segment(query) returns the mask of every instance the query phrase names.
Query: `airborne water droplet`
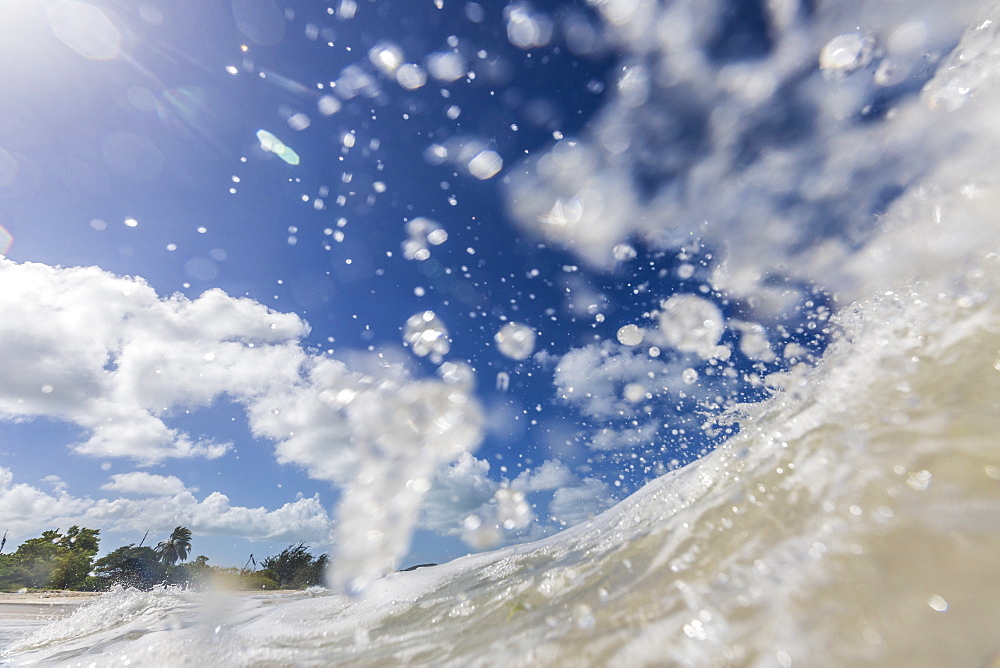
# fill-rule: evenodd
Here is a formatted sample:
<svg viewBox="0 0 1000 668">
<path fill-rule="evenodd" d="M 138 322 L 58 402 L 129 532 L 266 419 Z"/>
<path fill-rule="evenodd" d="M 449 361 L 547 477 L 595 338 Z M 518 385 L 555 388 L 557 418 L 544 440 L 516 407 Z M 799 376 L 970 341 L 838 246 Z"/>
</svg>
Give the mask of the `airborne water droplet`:
<svg viewBox="0 0 1000 668">
<path fill-rule="evenodd" d="M 510 381 L 510 377 L 508 373 L 502 371 L 497 374 L 496 379 L 496 389 L 500 392 L 506 392 L 509 387 Z"/>
<path fill-rule="evenodd" d="M 623 262 L 637 258 L 637 252 L 635 248 L 629 244 L 623 243 L 622 244 L 618 244 L 613 247 L 612 252 L 613 256 L 616 261 Z"/>
<path fill-rule="evenodd" d="M 874 48 L 874 42 L 870 37 L 855 33 L 847 33 L 836 36 L 823 47 L 819 57 L 819 66 L 827 75 L 836 78 L 842 77 L 866 65 L 871 61 Z"/>
<path fill-rule="evenodd" d="M 433 311 L 424 311 L 410 317 L 407 321 L 404 333 L 404 341 L 409 344 L 415 354 L 422 357 L 430 355 L 439 356 L 447 354 L 451 348 L 446 327 Z"/>
<path fill-rule="evenodd" d="M 643 341 L 644 335 L 644 330 L 633 324 L 628 324 L 620 328 L 617 333 L 617 338 L 620 343 L 627 346 L 637 346 Z"/>
<path fill-rule="evenodd" d="M 534 331 L 528 326 L 516 323 L 508 323 L 494 337 L 500 352 L 511 359 L 518 360 L 526 359 L 534 350 L 536 335 Z"/>
<path fill-rule="evenodd" d="M 659 316 L 659 333 L 667 344 L 683 352 L 693 352 L 706 359 L 716 355 L 716 345 L 724 330 L 723 315 L 716 305 L 705 299 L 689 294 L 673 295 L 661 304 L 662 310 Z"/>
</svg>

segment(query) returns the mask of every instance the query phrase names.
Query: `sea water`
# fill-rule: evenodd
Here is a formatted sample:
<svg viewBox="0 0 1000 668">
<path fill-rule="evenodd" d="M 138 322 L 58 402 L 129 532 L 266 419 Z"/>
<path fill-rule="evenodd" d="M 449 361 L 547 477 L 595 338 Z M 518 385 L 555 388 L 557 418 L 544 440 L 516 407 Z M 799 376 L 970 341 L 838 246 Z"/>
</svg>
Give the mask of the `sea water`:
<svg viewBox="0 0 1000 668">
<path fill-rule="evenodd" d="M 670 55 L 679 78 L 708 70 L 713 87 L 732 88 L 730 98 L 753 101 L 794 79 L 813 100 L 827 101 L 812 135 L 772 147 L 771 156 L 745 164 L 715 144 L 687 157 L 687 195 L 674 188 L 612 210 L 594 205 L 640 158 L 630 141 L 612 141 L 627 119 L 650 121 L 648 71 L 623 78 L 592 138 L 560 147 L 523 169 L 534 181 L 511 183 L 512 210 L 529 232 L 566 245 L 597 266 L 625 234 L 681 236 L 696 232 L 731 249 L 717 280 L 766 309 L 770 293 L 764 274 L 778 266 L 836 292 L 831 343 L 818 361 L 765 379 L 772 395 L 762 402 L 734 407 L 716 421 L 739 424 L 739 431 L 707 456 L 655 480 L 602 515 L 546 539 L 375 580 L 356 598 L 321 588 L 285 595 L 116 590 L 10 643 L 2 658 L 13 665 L 544 665 L 837 666 L 841 665 L 984 666 L 1000 664 L 1000 183 L 999 153 L 1000 8 L 990 3 L 957 3 L 946 8 L 919 2 L 812 3 L 813 23 L 795 17 L 796 2 L 766 2 L 776 17 L 785 16 L 784 46 L 792 55 L 811 52 L 824 70 L 802 83 L 778 48 L 764 64 L 768 76 L 746 78 L 698 62 L 696 4 L 608 0 L 593 3 L 635 53 Z M 892 87 L 897 70 L 929 72 L 918 93 L 874 120 L 853 107 L 868 94 L 852 77 Z M 837 225 L 872 211 L 881 178 L 902 188 L 879 212 L 876 226 L 816 231 L 816 202 L 842 201 Z M 893 30 L 872 36 L 854 26 L 882 12 Z M 572 179 L 594 198 L 570 204 L 559 192 Z M 777 210 L 781 186 L 798 192 L 794 217 Z M 803 172 L 807 153 L 824 182 Z M 721 224 L 703 226 L 693 214 L 704 213 Z M 948 46 L 931 56 L 922 43 Z M 864 153 L 865 144 L 878 144 L 878 155 Z M 719 197 L 703 200 L 712 185 Z"/>
</svg>

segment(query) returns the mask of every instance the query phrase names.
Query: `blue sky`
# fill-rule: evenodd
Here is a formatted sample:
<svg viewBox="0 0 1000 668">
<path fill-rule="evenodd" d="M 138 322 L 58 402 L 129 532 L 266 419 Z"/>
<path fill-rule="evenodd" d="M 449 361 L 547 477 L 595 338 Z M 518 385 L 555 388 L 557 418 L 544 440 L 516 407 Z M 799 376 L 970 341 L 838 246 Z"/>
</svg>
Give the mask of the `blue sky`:
<svg viewBox="0 0 1000 668">
<path fill-rule="evenodd" d="M 546 181 L 545 162 L 562 149 L 573 159 L 565 174 L 585 163 L 571 137 L 589 133 L 595 118 L 628 97 L 633 76 L 585 3 L 341 2 L 60 2 L 8 6 L 0 37 L 0 221 L 9 238 L 1 284 L 6 295 L 0 389 L 0 518 L 14 543 L 71 522 L 102 529 L 107 550 L 126 542 L 162 540 L 177 523 L 193 528 L 195 552 L 232 566 L 303 540 L 321 551 L 364 527 L 416 522 L 416 539 L 405 561 L 439 561 L 483 547 L 545 535 L 598 512 L 651 478 L 694 457 L 720 437 L 700 425 L 730 404 L 760 397 L 765 375 L 818 351 L 826 335 L 802 324 L 823 319 L 825 296 L 800 283 L 773 288 L 780 309 L 725 297 L 709 283 L 714 247 L 690 233 L 653 250 L 616 219 L 630 201 L 604 203 L 609 227 L 565 241 L 557 229 L 572 225 L 576 198 L 530 215 L 534 195 L 523 184 Z M 342 393 L 326 402 L 339 417 L 322 417 L 312 405 L 326 400 L 320 376 L 375 405 L 420 393 L 420 408 L 440 385 L 470 403 L 436 440 L 433 423 L 416 438 L 423 446 L 382 452 L 358 446 L 372 429 L 401 415 L 359 411 Z M 385 479 L 382 501 L 414 481 L 421 516 L 336 519 L 335 506 L 367 471 Z M 449 351 L 437 362 L 402 345 L 408 317 L 432 310 L 448 329 Z M 511 321 L 537 332 L 532 356 L 515 360 L 499 351 L 494 335 Z M 447 234 L 441 244 L 416 239 L 428 258 L 406 258 L 407 223 L 423 217 Z M 629 342 L 626 324 L 643 329 L 642 342 Z M 666 178 L 635 168 L 638 181 Z M 215 376 L 195 362 L 226 368 Z"/>
</svg>

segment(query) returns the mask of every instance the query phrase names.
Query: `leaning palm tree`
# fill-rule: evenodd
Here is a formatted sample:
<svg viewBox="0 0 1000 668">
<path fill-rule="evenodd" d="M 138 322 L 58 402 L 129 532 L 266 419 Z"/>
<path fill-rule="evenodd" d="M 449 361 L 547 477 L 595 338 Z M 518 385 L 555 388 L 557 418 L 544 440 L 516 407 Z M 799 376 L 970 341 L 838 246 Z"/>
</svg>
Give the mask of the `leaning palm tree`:
<svg viewBox="0 0 1000 668">
<path fill-rule="evenodd" d="M 185 527 L 178 526 L 173 531 L 167 540 L 159 543 L 155 549 L 160 561 L 169 565 L 173 565 L 178 561 L 185 561 L 191 549 L 191 540 L 192 534 L 190 530 Z"/>
</svg>

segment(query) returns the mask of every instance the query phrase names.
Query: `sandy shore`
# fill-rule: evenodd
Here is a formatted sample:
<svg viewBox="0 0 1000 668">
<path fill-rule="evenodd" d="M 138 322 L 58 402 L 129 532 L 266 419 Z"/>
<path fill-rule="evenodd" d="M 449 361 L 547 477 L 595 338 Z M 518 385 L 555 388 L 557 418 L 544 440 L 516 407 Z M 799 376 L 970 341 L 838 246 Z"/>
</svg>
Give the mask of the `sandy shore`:
<svg viewBox="0 0 1000 668">
<path fill-rule="evenodd" d="M 49 621 L 70 615 L 80 605 L 101 595 L 93 592 L 48 591 L 44 592 L 16 593 L 0 592 L 0 642 L 0 646 L 4 645 L 13 635 Z"/>
<path fill-rule="evenodd" d="M 20 593 L 0 592 L 0 605 L 70 605 L 85 602 L 102 595 L 98 592 L 83 592 L 59 590 L 49 591 Z"/>
</svg>

